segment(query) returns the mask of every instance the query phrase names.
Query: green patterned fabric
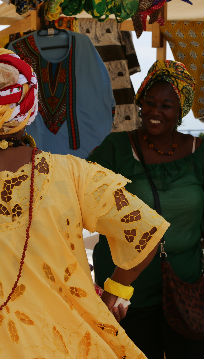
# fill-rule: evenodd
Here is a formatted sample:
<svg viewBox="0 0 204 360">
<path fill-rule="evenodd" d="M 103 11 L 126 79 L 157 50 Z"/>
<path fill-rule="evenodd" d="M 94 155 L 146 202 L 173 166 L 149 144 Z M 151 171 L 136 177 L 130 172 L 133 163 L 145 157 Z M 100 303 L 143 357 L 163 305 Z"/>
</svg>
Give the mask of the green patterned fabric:
<svg viewBox="0 0 204 360">
<path fill-rule="evenodd" d="M 139 4 L 139 0 L 64 0 L 62 6 L 62 10 L 65 15 L 70 16 L 75 15 L 79 13 L 84 10 L 98 20 L 103 21 L 113 13 L 118 21 L 122 21 L 127 19 L 131 17 L 137 12 Z"/>
<path fill-rule="evenodd" d="M 106 4 L 106 0 L 87 0 L 85 1 L 84 10 L 95 18 L 99 18 L 105 14 L 106 14 L 107 5 Z"/>
<path fill-rule="evenodd" d="M 139 1 L 137 0 L 125 0 L 121 1 L 121 6 L 122 10 L 121 14 L 121 18 L 125 20 L 126 19 L 130 18 L 132 16 L 137 12 L 139 5 Z"/>
<path fill-rule="evenodd" d="M 84 6 L 85 0 L 64 0 L 64 1 L 61 5 L 63 14 L 67 16 L 70 16 L 75 15 L 79 13 L 83 10 Z"/>
</svg>

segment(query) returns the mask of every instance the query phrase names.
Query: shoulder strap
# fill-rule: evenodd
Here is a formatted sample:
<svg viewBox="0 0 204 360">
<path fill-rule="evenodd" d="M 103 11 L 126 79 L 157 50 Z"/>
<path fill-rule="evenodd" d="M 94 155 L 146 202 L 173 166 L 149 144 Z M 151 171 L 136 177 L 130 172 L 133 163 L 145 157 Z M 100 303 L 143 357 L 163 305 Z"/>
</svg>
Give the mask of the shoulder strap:
<svg viewBox="0 0 204 360">
<path fill-rule="evenodd" d="M 194 153 L 196 148 L 196 142 L 197 138 L 195 137 L 193 137 L 192 149 L 192 153 Z"/>
<path fill-rule="evenodd" d="M 150 174 L 149 170 L 145 163 L 142 151 L 138 141 L 137 132 L 135 131 L 133 132 L 128 132 L 128 135 L 131 143 L 140 161 L 144 168 L 145 172 L 146 175 L 151 187 L 154 199 L 154 207 L 156 211 L 160 214 L 161 214 L 161 208 L 160 201 L 159 197 L 158 192 Z"/>
<path fill-rule="evenodd" d="M 138 156 L 140 161 L 143 166 L 145 173 L 150 184 L 152 190 L 154 201 L 154 207 L 157 212 L 161 215 L 161 208 L 159 196 L 157 189 L 153 181 L 148 168 L 146 165 L 142 151 L 142 150 L 139 144 L 137 133 L 137 131 L 131 131 L 133 132 L 128 132 L 128 137 L 129 135 L 130 142 L 133 147 L 134 150 Z M 163 260 L 165 259 L 167 255 L 164 249 L 164 247 L 165 241 L 163 236 L 160 242 L 161 247 L 160 252 L 160 256 Z"/>
</svg>

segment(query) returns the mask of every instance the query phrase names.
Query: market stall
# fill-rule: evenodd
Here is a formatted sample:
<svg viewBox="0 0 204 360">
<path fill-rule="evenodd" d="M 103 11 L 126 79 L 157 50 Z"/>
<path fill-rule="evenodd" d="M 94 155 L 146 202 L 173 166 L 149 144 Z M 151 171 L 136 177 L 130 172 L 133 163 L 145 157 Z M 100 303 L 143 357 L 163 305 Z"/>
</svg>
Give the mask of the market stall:
<svg viewBox="0 0 204 360">
<path fill-rule="evenodd" d="M 152 31 L 152 47 L 157 49 L 157 59 L 166 59 L 166 42 L 168 41 L 172 50 L 175 60 L 183 62 L 187 67 L 195 79 L 197 86 L 193 108 L 194 116 L 202 121 L 204 116 L 204 95 L 203 84 L 204 78 L 203 67 L 204 63 L 203 56 L 204 49 L 203 28 L 204 4 L 202 0 L 197 0 L 193 2 L 180 0 L 162 1 L 143 0 L 137 1 L 120 2 L 120 7 L 112 6 L 117 2 L 103 1 L 98 2 L 59 0 L 50 0 L 48 1 L 32 1 L 18 2 L 0 1 L 0 24 L 2 28 L 0 32 L 0 43 L 3 47 L 33 31 L 39 31 L 43 26 L 48 28 L 45 38 L 52 42 L 56 41 L 52 35 L 53 26 L 63 31 L 68 30 L 87 35 L 99 53 L 108 70 L 116 104 L 116 108 L 112 107 L 112 111 L 115 120 L 112 127 L 112 131 L 131 130 L 138 126 L 139 122 L 136 105 L 134 103 L 134 91 L 131 83 L 130 76 L 140 70 L 140 65 L 129 32 L 134 30 L 138 38 L 143 31 Z M 89 145 L 95 147 L 109 131 L 101 129 L 102 137 L 98 136 L 98 142 Z M 77 130 L 75 125 L 74 132 L 76 133 L 75 140 L 77 145 Z M 41 7 L 45 8 L 39 17 Z M 78 156 L 86 156 L 85 151 Z M 59 46 L 64 45 L 65 38 Z M 69 152 L 65 148 L 65 153 Z"/>
</svg>

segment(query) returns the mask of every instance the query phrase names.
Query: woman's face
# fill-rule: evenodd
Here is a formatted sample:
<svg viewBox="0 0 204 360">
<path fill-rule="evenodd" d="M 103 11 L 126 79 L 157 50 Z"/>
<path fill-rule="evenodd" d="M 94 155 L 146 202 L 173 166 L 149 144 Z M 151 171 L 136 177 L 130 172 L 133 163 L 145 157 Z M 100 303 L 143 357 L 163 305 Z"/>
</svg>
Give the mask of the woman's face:
<svg viewBox="0 0 204 360">
<path fill-rule="evenodd" d="M 166 82 L 157 82 L 148 90 L 145 97 L 140 100 L 141 106 L 142 121 L 143 127 L 149 134 L 154 135 L 161 135 L 173 132 L 179 120 L 180 106 L 179 100 L 171 85 Z"/>
</svg>

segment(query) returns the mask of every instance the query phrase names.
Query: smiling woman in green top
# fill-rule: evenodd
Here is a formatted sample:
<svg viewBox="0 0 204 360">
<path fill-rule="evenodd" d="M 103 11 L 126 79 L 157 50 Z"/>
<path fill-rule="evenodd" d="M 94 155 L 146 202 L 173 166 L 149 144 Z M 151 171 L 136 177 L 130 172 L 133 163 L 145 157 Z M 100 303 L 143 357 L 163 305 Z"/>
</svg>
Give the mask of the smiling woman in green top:
<svg viewBox="0 0 204 360">
<path fill-rule="evenodd" d="M 136 96 L 136 100 L 141 109 L 142 126 L 136 132 L 139 144 L 153 180 L 158 190 L 163 217 L 172 224 L 165 235 L 165 250 L 168 255 L 168 259 L 175 272 L 184 282 L 195 282 L 201 275 L 201 247 L 200 243 L 204 204 L 203 184 L 204 180 L 204 144 L 201 139 L 180 133 L 176 130 L 182 119 L 189 111 L 193 103 L 194 84 L 193 80 L 183 64 L 173 61 L 156 61 L 150 69 Z M 144 352 L 148 358 L 163 358 L 165 353 L 166 358 L 202 358 L 204 353 L 203 342 L 186 339 L 169 328 L 163 316 L 161 303 L 162 295 L 161 262 L 158 252 L 151 263 L 132 284 L 135 290 L 126 317 L 120 322 L 127 334 Z M 127 190 L 139 197 L 150 206 L 154 208 L 154 203 L 152 191 L 142 165 L 130 142 L 128 134 L 124 132 L 110 134 L 97 149 L 89 156 L 89 160 L 97 162 L 105 167 L 130 179 L 132 182 L 126 185 Z M 96 283 L 102 287 L 114 268 L 108 244 L 105 237 L 101 235 L 99 242 L 95 247 L 93 257 Z"/>
</svg>

